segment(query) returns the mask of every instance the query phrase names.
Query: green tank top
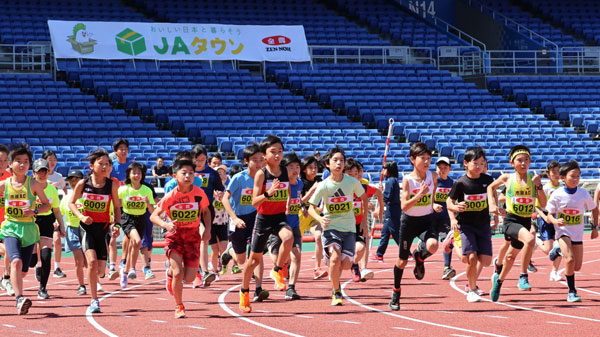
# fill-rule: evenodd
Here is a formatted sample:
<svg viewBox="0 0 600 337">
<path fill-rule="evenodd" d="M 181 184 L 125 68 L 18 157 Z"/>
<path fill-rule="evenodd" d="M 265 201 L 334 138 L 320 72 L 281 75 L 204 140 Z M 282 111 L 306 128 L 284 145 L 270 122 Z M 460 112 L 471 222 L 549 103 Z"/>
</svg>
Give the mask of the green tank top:
<svg viewBox="0 0 600 337">
<path fill-rule="evenodd" d="M 526 186 L 520 186 L 516 180 L 516 173 L 510 174 L 509 182 L 509 186 L 506 192 L 506 211 L 511 214 L 521 217 L 530 218 L 535 209 L 536 192 L 534 184 L 532 180 L 533 175 L 529 173 L 527 176 L 527 182 Z"/>
</svg>

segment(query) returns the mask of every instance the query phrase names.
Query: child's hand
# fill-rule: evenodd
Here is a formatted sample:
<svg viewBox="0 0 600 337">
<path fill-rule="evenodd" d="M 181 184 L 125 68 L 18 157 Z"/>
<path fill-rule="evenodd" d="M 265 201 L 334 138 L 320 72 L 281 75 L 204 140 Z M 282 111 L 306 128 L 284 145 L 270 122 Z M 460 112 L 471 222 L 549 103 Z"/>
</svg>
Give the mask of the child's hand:
<svg viewBox="0 0 600 337">
<path fill-rule="evenodd" d="M 458 231 L 459 229 L 459 225 L 457 220 L 453 220 L 452 222 L 451 220 L 451 227 L 452 231 Z"/>
<path fill-rule="evenodd" d="M 238 218 L 235 221 L 234 219 L 234 224 L 236 228 L 245 228 L 246 226 L 245 222 L 242 219 Z"/>
<path fill-rule="evenodd" d="M 112 225 L 111 228 L 111 234 L 113 238 L 117 238 L 118 237 L 120 232 L 120 228 L 118 226 Z"/>
<path fill-rule="evenodd" d="M 535 186 L 537 186 L 541 185 L 541 176 L 536 174 L 536 175 L 533 176 L 532 180 Z"/>
<path fill-rule="evenodd" d="M 560 226 L 564 226 L 566 224 L 565 220 L 561 218 L 562 219 L 557 219 L 556 221 L 556 225 Z"/>
<path fill-rule="evenodd" d="M 492 214 L 496 214 L 496 215 L 500 213 L 497 205 L 489 205 L 489 213 Z"/>
<path fill-rule="evenodd" d="M 331 222 L 330 217 L 330 215 L 325 215 L 320 218 L 319 221 L 323 227 L 323 228 L 327 228 Z"/>
<path fill-rule="evenodd" d="M 168 232 L 173 232 L 176 228 L 176 223 L 175 225 L 176 220 L 175 220 L 171 222 L 166 222 L 164 227 L 163 225 L 163 228 Z"/>
<path fill-rule="evenodd" d="M 467 206 L 465 201 L 463 201 L 456 204 L 457 210 L 457 211 L 461 213 L 466 211 Z"/>
<path fill-rule="evenodd" d="M 268 190 L 267 192 L 271 197 L 277 190 L 279 185 L 279 181 L 280 182 L 278 178 L 277 178 L 275 179 L 274 179 L 271 186 Z"/>
<path fill-rule="evenodd" d="M 419 198 L 419 199 L 424 196 L 429 192 L 429 185 L 424 181 L 422 181 L 420 185 L 420 189 L 417 195 Z"/>
<path fill-rule="evenodd" d="M 87 225 L 91 225 L 93 223 L 93 219 L 89 216 L 84 216 L 81 218 L 81 222 Z"/>
<path fill-rule="evenodd" d="M 439 204 L 434 204 L 433 206 L 433 210 L 437 213 L 439 213 L 443 211 L 443 206 Z"/>
</svg>

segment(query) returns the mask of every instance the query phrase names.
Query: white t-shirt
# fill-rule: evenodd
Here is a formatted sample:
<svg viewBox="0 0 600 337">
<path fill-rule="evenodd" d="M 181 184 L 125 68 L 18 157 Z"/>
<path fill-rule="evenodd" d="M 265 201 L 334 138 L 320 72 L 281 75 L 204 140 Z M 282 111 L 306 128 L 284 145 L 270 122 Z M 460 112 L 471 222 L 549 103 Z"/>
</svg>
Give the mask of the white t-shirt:
<svg viewBox="0 0 600 337">
<path fill-rule="evenodd" d="M 556 233 L 554 238 L 558 239 L 563 236 L 568 236 L 573 241 L 579 242 L 583 241 L 584 222 L 584 215 L 585 211 L 589 211 L 596 208 L 594 201 L 587 190 L 578 187 L 574 194 L 568 194 L 564 188 L 560 188 L 553 192 L 547 203 L 546 209 L 557 219 L 564 219 L 566 223 L 564 226 L 560 226 L 554 225 Z"/>
<path fill-rule="evenodd" d="M 55 171 L 50 175 L 48 175 L 47 180 L 50 183 L 58 190 L 63 192 L 66 187 L 66 183 L 63 177 L 60 173 L 59 173 Z"/>
<path fill-rule="evenodd" d="M 404 212 L 407 215 L 415 217 L 425 216 L 433 213 L 432 196 L 434 192 L 434 185 L 431 171 L 427 171 L 425 180 L 425 184 L 429 186 L 429 192 L 425 195 L 411 207 Z M 419 192 L 420 188 L 420 182 L 418 181 L 410 175 L 407 175 L 402 178 L 408 180 L 409 195 L 408 199 L 412 198 Z"/>
</svg>

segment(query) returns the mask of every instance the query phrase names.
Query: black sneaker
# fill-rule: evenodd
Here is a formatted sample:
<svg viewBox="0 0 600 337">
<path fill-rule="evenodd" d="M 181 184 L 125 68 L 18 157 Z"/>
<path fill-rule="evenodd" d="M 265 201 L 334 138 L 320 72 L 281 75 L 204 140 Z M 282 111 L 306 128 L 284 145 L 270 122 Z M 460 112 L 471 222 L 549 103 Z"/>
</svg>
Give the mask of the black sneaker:
<svg viewBox="0 0 600 337">
<path fill-rule="evenodd" d="M 294 288 L 288 288 L 286 292 L 285 299 L 288 300 L 295 300 L 300 299 L 300 297 L 297 293 Z"/>
<path fill-rule="evenodd" d="M 215 281 L 217 275 L 211 272 L 205 272 L 203 278 L 203 284 L 205 288 L 210 286 L 213 281 Z"/>
<path fill-rule="evenodd" d="M 262 288 L 260 292 L 255 291 L 254 295 L 253 302 L 261 302 L 268 298 L 269 297 L 269 293 L 268 290 Z"/>
<path fill-rule="evenodd" d="M 68 275 L 64 274 L 60 268 L 56 268 L 54 271 L 53 276 L 56 278 L 66 278 L 67 276 Z"/>
<path fill-rule="evenodd" d="M 35 270 L 35 277 L 38 282 L 41 282 L 41 274 L 42 272 L 41 267 L 36 267 Z"/>
<path fill-rule="evenodd" d="M 228 252 L 228 250 L 226 250 L 220 257 L 221 261 L 221 265 L 223 266 L 227 266 L 230 261 L 231 261 L 232 257 Z"/>
<path fill-rule="evenodd" d="M 86 293 L 86 287 L 84 285 L 80 285 L 77 290 L 77 294 L 81 296 L 84 295 L 86 295 L 87 291 Z"/>
<path fill-rule="evenodd" d="M 17 303 L 16 307 L 17 306 L 18 313 L 19 315 L 23 315 L 27 314 L 29 309 L 32 305 L 32 301 L 29 299 L 25 297 L 22 297 L 18 299 Z"/>
<path fill-rule="evenodd" d="M 401 292 L 399 291 L 395 291 L 395 289 L 392 293 L 392 297 L 390 302 L 389 304 L 389 308 L 394 311 L 396 311 L 400 310 L 400 306 L 399 301 L 401 296 Z"/>
<path fill-rule="evenodd" d="M 534 263 L 530 262 L 527 269 L 529 271 L 527 272 L 534 273 L 538 271 L 538 269 L 532 264 Z"/>
<path fill-rule="evenodd" d="M 425 272 L 424 262 L 420 260 L 420 254 L 416 249 L 413 253 L 415 264 L 414 270 L 413 271 L 414 275 L 417 280 L 420 280 L 424 278 Z"/>
<path fill-rule="evenodd" d="M 38 298 L 41 299 L 46 300 L 44 299 L 49 299 L 50 297 L 45 288 L 42 288 L 38 290 Z"/>
</svg>

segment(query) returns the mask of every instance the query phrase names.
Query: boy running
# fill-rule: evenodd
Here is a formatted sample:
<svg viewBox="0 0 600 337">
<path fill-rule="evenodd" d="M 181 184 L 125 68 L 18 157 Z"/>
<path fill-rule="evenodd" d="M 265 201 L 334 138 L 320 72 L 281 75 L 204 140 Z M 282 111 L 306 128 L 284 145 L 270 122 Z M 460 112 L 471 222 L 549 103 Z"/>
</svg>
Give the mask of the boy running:
<svg viewBox="0 0 600 337">
<path fill-rule="evenodd" d="M 434 214 L 435 227 L 439 235 L 439 241 L 443 242 L 447 239 L 445 238 L 453 235 L 450 224 L 450 217 L 448 213 L 446 201 L 454 183 L 453 179 L 448 177 L 452 168 L 451 167 L 450 160 L 446 157 L 439 157 L 436 162 L 436 172 L 438 176 L 437 183 L 437 188 L 434 194 L 434 207 L 436 211 Z M 442 280 L 448 280 L 456 275 L 456 271 L 451 267 L 452 253 L 452 249 L 444 249 L 443 253 L 444 261 L 444 267 L 442 276 Z M 439 210 L 441 206 L 441 212 Z"/>
<path fill-rule="evenodd" d="M 0 284 L 0 289 L 5 290 L 8 296 L 14 296 L 14 291 L 11 283 L 10 276 L 10 259 L 5 250 L 4 243 L 0 239 L 0 246 L 4 260 L 4 272 L 1 279 Z M 9 178 L 11 174 L 8 169 L 9 163 L 9 149 L 4 145 L 0 144 L 0 181 L 3 181 Z M 5 219 L 5 207 L 4 209 L 5 201 L 4 196 L 0 196 L 0 225 Z"/>
</svg>

